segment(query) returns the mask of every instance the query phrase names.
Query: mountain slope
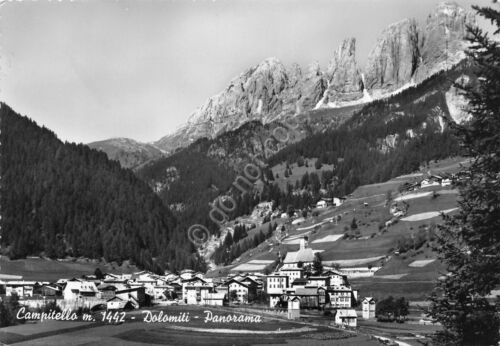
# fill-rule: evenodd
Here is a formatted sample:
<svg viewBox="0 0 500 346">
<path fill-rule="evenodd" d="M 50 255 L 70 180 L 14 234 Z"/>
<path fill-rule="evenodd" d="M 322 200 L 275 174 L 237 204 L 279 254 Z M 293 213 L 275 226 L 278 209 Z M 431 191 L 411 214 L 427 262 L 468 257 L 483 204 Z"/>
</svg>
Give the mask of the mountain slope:
<svg viewBox="0 0 500 346">
<path fill-rule="evenodd" d="M 87 144 L 90 148 L 99 150 L 105 152 L 109 159 L 119 161 L 122 167 L 134 169 L 148 161 L 162 157 L 163 155 L 162 151 L 153 145 L 145 143 L 141 143 L 131 139 L 125 138 L 112 138 L 112 139 L 94 142 Z"/>
<path fill-rule="evenodd" d="M 143 267 L 160 271 L 167 266 L 175 267 L 174 259 L 178 260 L 179 267 L 192 266 L 194 260 L 190 256 L 192 249 L 184 236 L 176 234 L 176 220 L 155 194 L 129 170 L 122 169 L 117 162 L 109 161 L 105 154 L 81 145 L 61 142 L 49 129 L 39 127 L 34 121 L 17 114 L 5 104 L 1 104 L 0 115 L 1 167 L 1 251 L 13 258 L 20 258 L 29 255 L 42 255 L 53 258 L 60 258 L 68 255 L 95 258 L 103 257 L 108 261 L 121 261 L 129 259 Z"/>
</svg>

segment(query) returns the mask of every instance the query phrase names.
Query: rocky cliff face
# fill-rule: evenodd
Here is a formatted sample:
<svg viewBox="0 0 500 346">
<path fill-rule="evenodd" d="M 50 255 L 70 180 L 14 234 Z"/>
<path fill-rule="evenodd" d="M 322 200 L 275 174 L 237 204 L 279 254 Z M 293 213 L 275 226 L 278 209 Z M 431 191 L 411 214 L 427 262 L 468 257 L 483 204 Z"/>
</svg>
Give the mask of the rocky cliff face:
<svg viewBox="0 0 500 346">
<path fill-rule="evenodd" d="M 375 93 L 380 90 L 384 92 L 390 92 L 402 86 L 410 81 L 417 67 L 419 56 L 419 48 L 418 46 L 419 38 L 417 26 L 415 20 L 406 19 L 397 23 L 390 25 L 382 34 L 377 43 L 370 53 L 365 70 L 365 86 L 370 92 Z"/>
<path fill-rule="evenodd" d="M 440 70 L 449 68 L 465 57 L 464 52 L 466 45 L 465 39 L 467 34 L 466 26 L 475 24 L 475 18 L 473 13 L 460 7 L 454 2 L 445 2 L 438 5 L 435 11 L 427 17 L 425 26 L 420 29 L 420 34 L 419 47 L 420 53 L 418 69 L 415 78 L 419 81 Z"/>
<path fill-rule="evenodd" d="M 469 107 L 469 100 L 462 94 L 464 93 L 453 85 L 446 93 L 445 96 L 446 102 L 450 116 L 456 123 L 460 124 L 469 120 L 470 120 L 471 116 L 466 109 Z M 457 85 L 468 86 L 471 82 L 469 76 L 464 75 L 454 81 Z"/>
<path fill-rule="evenodd" d="M 331 60 L 327 70 L 327 74 L 328 86 L 323 103 L 326 104 L 337 102 L 341 102 L 357 100 L 363 98 L 363 83 L 361 73 L 356 60 L 356 42 L 355 38 L 350 38 L 344 40 L 340 46 L 336 51 L 332 60 Z"/>
</svg>

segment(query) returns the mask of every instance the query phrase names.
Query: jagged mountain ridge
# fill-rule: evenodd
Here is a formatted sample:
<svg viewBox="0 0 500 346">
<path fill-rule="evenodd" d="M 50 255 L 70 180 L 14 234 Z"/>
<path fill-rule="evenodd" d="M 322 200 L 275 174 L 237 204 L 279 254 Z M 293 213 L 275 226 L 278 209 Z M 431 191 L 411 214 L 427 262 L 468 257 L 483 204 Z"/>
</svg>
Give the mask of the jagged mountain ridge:
<svg viewBox="0 0 500 346">
<path fill-rule="evenodd" d="M 285 117 L 314 109 L 329 107 L 338 107 L 371 101 L 422 81 L 431 75 L 456 64 L 464 58 L 466 25 L 475 23 L 473 15 L 453 2 L 446 2 L 438 5 L 436 9 L 427 19 L 426 24 L 420 27 L 414 19 L 406 19 L 391 25 L 384 31 L 369 55 L 367 64 L 362 70 L 357 63 L 355 53 L 355 38 L 345 39 L 336 51 L 326 71 L 322 71 L 317 63 L 313 63 L 304 73 L 296 64 L 287 69 L 277 58 L 270 58 L 249 69 L 231 81 L 228 87 L 218 95 L 212 97 L 191 115 L 186 126 L 156 142 L 157 146 L 168 152 L 187 145 L 202 137 L 214 138 L 222 133 L 236 128 L 249 121 L 258 120 L 265 124 Z"/>
<path fill-rule="evenodd" d="M 266 124 L 291 116 L 318 111 L 322 116 L 315 128 L 321 131 L 330 126 L 341 123 L 363 105 L 377 99 L 387 97 L 408 87 L 416 85 L 430 76 L 444 69 L 448 69 L 464 59 L 466 25 L 474 22 L 474 16 L 451 1 L 440 4 L 421 26 L 413 19 L 406 19 L 391 25 L 383 31 L 377 42 L 369 54 L 367 63 L 362 69 L 356 61 L 356 39 L 346 38 L 336 50 L 326 70 L 322 70 L 317 62 L 303 69 L 296 64 L 286 68 L 277 58 L 269 58 L 233 79 L 221 93 L 212 97 L 191 115 L 186 125 L 155 142 L 124 145 L 115 139 L 106 140 L 88 144 L 92 147 L 106 152 L 109 158 L 119 161 L 125 167 L 137 169 L 144 163 L 172 153 L 203 137 L 214 138 L 228 131 L 234 130 L 248 122 L 257 121 Z M 340 112 L 328 112 L 334 107 Z M 338 120 L 337 113 L 343 114 Z"/>
</svg>

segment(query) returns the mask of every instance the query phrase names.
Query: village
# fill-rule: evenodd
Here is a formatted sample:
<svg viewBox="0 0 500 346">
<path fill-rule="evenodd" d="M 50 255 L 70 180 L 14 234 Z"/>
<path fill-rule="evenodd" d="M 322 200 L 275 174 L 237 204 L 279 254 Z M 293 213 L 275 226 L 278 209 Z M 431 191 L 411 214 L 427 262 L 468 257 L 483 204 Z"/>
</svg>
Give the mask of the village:
<svg viewBox="0 0 500 346">
<path fill-rule="evenodd" d="M 98 269 L 94 275 L 86 275 L 80 278 L 62 278 L 56 282 L 47 282 L 16 280 L 0 281 L 2 296 L 10 298 L 17 295 L 20 305 L 30 309 L 40 309 L 50 303 L 57 305 L 60 309 L 75 311 L 79 309 L 98 310 L 132 310 L 149 306 L 192 305 L 215 306 L 257 306 L 293 320 L 301 318 L 301 310 L 329 311 L 325 315 L 332 320 L 331 324 L 355 329 L 358 317 L 366 319 L 375 319 L 375 301 L 367 296 L 360 304 L 357 290 L 353 289 L 344 273 L 327 267 L 319 273 L 312 275 L 310 270 L 314 265 L 315 257 L 312 249 L 307 247 L 307 240 L 302 238 L 299 251 L 288 253 L 281 267 L 271 274 L 254 273 L 232 274 L 224 278 L 207 278 L 204 274 L 190 270 L 184 270 L 177 274 L 166 272 L 163 276 L 144 271 L 128 274 L 117 275 L 109 273 L 101 273 Z M 360 306 L 362 310 L 356 311 L 355 306 Z"/>
<path fill-rule="evenodd" d="M 3 275 L 0 280 L 0 297 L 8 298 L 14 295 L 18 297 L 20 305 L 33 310 L 40 309 L 51 303 L 63 310 L 131 310 L 151 306 L 162 307 L 176 305 L 254 307 L 294 320 L 299 319 L 303 311 L 316 311 L 331 320 L 331 324 L 344 328 L 357 328 L 359 319 L 376 320 L 376 302 L 374 298 L 363 296 L 349 283 L 349 278 L 371 277 L 380 267 L 349 267 L 329 266 L 331 262 L 323 263 L 310 246 L 308 235 L 292 239 L 299 247 L 298 251 L 289 251 L 271 273 L 261 270 L 229 272 L 226 276 L 209 277 L 205 274 L 188 269 L 175 273 L 167 271 L 162 275 L 141 271 L 128 274 L 102 273 L 98 268 L 95 273 L 76 278 L 61 278 L 54 282 L 22 280 L 21 276 Z M 396 202 L 404 202 L 406 194 L 426 187 L 451 185 L 450 177 L 431 175 L 426 178 L 418 177 L 415 182 L 401 184 L 399 190 L 401 197 L 395 198 L 389 209 L 394 218 L 388 224 L 405 215 L 404 209 Z M 287 221 L 276 230 L 276 239 L 286 245 L 289 226 L 300 226 L 305 220 L 296 212 L 291 216 L 287 213 L 271 210 L 272 203 L 268 202 L 255 207 L 254 213 L 262 219 L 269 215 L 274 219 Z M 315 206 L 315 210 L 335 209 L 343 205 L 349 196 L 341 198 L 322 198 Z"/>
</svg>

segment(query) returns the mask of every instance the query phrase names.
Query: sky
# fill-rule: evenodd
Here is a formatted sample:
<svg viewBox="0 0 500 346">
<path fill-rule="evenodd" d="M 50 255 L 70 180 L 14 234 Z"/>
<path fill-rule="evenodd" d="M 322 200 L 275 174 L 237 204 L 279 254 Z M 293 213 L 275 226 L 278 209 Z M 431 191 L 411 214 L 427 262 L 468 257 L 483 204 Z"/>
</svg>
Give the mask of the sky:
<svg viewBox="0 0 500 346">
<path fill-rule="evenodd" d="M 0 99 L 18 112 L 53 130 L 62 140 L 87 143 L 114 137 L 126 137 L 145 142 L 155 141 L 184 124 L 191 113 L 211 96 L 221 92 L 230 80 L 248 68 L 272 55 L 288 66 L 296 62 L 303 67 L 317 60 L 324 70 L 343 38 L 352 37 L 357 38 L 357 57 L 362 66 L 383 29 L 392 23 L 405 18 L 415 18 L 422 23 L 440 1 L 436 0 L 201 0 L 193 1 L 174 0 L 154 1 L 40 1 L 3 2 L 0 8 Z M 458 0 L 461 7 L 470 8 L 471 4 L 490 5 L 492 0 Z"/>
</svg>

